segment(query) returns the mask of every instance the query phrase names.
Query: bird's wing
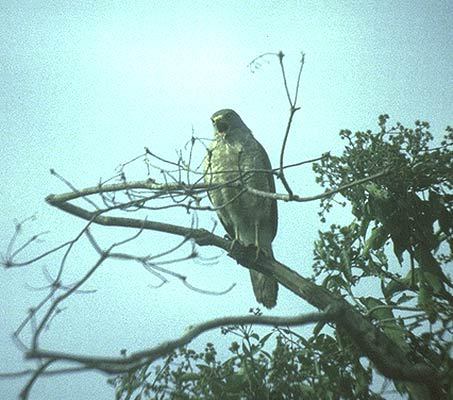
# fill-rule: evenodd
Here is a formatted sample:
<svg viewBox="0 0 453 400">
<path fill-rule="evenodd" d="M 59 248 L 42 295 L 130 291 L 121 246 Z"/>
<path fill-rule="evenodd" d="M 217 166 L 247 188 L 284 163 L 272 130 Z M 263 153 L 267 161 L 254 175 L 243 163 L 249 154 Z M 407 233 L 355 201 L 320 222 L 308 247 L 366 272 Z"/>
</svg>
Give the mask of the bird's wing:
<svg viewBox="0 0 453 400">
<path fill-rule="evenodd" d="M 267 175 L 266 173 L 268 184 L 268 188 L 269 192 L 274 193 L 276 192 L 274 177 L 271 171 L 272 167 L 267 153 L 264 148 L 259 142 L 255 140 L 258 147 L 258 151 L 260 158 L 260 165 L 262 165 L 262 168 L 270 171 Z M 273 234 L 272 232 L 272 238 L 274 238 L 277 232 L 278 222 L 277 201 L 272 199 L 271 204 L 270 216 Z"/>
</svg>

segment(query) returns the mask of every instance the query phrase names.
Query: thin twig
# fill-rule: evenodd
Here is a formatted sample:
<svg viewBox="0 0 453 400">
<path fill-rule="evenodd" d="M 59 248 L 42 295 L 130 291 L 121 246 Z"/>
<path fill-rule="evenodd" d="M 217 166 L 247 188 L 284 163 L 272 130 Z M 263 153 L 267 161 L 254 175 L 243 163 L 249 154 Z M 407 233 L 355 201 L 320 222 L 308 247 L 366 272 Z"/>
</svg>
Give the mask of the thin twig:
<svg viewBox="0 0 453 400">
<path fill-rule="evenodd" d="M 20 400 L 24 400 L 28 399 L 30 391 L 34 383 L 39 376 L 44 372 L 46 368 L 54 362 L 54 361 L 51 357 L 49 360 L 44 363 L 36 370 L 34 372 L 20 393 Z"/>
<path fill-rule="evenodd" d="M 286 190 L 290 199 L 292 198 L 293 192 L 288 183 L 284 174 L 284 155 L 294 114 L 301 108 L 297 106 L 297 100 L 299 91 L 301 74 L 303 69 L 305 57 L 304 53 L 302 53 L 302 56 L 299 70 L 296 85 L 294 100 L 292 100 L 288 86 L 287 81 L 283 60 L 284 54 L 280 51 L 278 54 L 279 61 L 283 78 L 285 90 L 288 100 L 290 107 L 290 113 L 281 149 L 280 156 L 279 171 L 278 176 Z"/>
</svg>

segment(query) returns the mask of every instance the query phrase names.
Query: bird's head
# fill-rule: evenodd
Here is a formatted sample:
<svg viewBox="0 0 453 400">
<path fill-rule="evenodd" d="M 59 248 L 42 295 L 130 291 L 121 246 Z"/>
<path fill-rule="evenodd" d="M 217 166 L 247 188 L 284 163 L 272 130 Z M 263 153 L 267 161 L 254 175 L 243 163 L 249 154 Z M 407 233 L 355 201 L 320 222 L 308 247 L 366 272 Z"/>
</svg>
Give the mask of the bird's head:
<svg viewBox="0 0 453 400">
<path fill-rule="evenodd" d="M 241 119 L 239 115 L 233 110 L 229 109 L 223 109 L 214 113 L 211 118 L 214 128 L 215 134 L 223 137 L 229 133 L 233 130 L 237 128 L 242 128 L 246 127 L 244 123 Z"/>
</svg>

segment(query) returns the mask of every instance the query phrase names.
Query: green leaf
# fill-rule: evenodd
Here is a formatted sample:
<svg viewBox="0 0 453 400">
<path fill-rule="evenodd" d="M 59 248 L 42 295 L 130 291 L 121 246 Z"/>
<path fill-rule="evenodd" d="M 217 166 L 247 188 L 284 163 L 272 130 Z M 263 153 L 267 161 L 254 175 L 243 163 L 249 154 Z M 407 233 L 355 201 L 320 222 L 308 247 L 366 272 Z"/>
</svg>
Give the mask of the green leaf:
<svg viewBox="0 0 453 400">
<path fill-rule="evenodd" d="M 242 345 L 242 351 L 244 354 L 245 355 L 250 358 L 252 357 L 252 353 L 250 348 L 249 347 L 246 343 L 247 342 L 243 342 Z"/>
<path fill-rule="evenodd" d="M 247 382 L 247 377 L 243 374 L 238 374 L 238 373 L 228 377 L 224 385 L 223 386 L 223 390 L 228 393 L 238 393 L 242 391 L 245 386 L 246 388 Z"/>
<path fill-rule="evenodd" d="M 273 334 L 272 330 L 271 332 L 262 337 L 259 341 L 259 343 L 262 345 L 260 346 L 264 346 L 264 345 Z"/>
<path fill-rule="evenodd" d="M 379 321 L 386 320 L 385 324 L 382 327 L 384 333 L 398 345 L 403 351 L 407 353 L 410 349 L 408 345 L 405 340 L 405 334 L 404 330 L 397 322 L 394 316 L 392 309 L 385 304 L 381 301 L 372 297 L 361 297 L 360 300 L 365 306 L 369 310 L 367 311 L 373 310 L 371 315 Z"/>
<path fill-rule="evenodd" d="M 368 256 L 371 249 L 376 250 L 381 249 L 384 245 L 388 238 L 388 231 L 382 225 L 373 228 L 370 237 L 366 240 L 365 245 L 363 250 L 363 254 L 366 258 Z"/>
<path fill-rule="evenodd" d="M 399 300 L 396 300 L 396 304 L 399 305 L 403 304 L 414 299 L 415 297 L 416 296 L 411 296 L 404 293 L 397 299 Z"/>
<path fill-rule="evenodd" d="M 435 310 L 433 298 L 432 294 L 432 290 L 424 285 L 421 285 L 418 295 L 418 305 L 428 314 L 428 318 L 432 324 L 433 323 L 435 322 L 437 318 L 437 314 Z"/>
<path fill-rule="evenodd" d="M 392 280 L 387 286 L 383 287 L 383 293 L 385 297 L 388 301 L 397 293 L 407 290 L 416 290 L 418 287 L 419 271 L 418 267 L 410 270 L 405 277 L 398 280 Z"/>
<path fill-rule="evenodd" d="M 453 213 L 448 211 L 447 207 L 442 206 L 439 213 L 439 225 L 442 231 L 443 232 L 447 235 L 452 235 L 453 233 Z"/>
<path fill-rule="evenodd" d="M 432 289 L 433 293 L 437 293 L 436 294 L 440 293 L 444 290 L 444 286 L 441 277 L 437 274 L 433 273 L 429 271 L 424 271 L 422 276 L 425 283 Z"/>
<path fill-rule="evenodd" d="M 259 341 L 259 335 L 256 333 L 252 333 L 251 335 L 250 333 L 250 338 L 252 338 L 258 341 Z"/>
<path fill-rule="evenodd" d="M 344 249 L 341 249 L 340 255 L 343 267 L 342 270 L 344 274 L 344 275 L 348 282 L 352 282 L 353 280 L 351 269 L 351 267 L 350 248 L 346 249 L 342 248 Z"/>
<path fill-rule="evenodd" d="M 359 219 L 360 223 L 359 228 L 359 235 L 364 238 L 366 237 L 367 230 L 369 225 L 372 220 L 372 219 L 369 212 L 369 206 L 368 201 L 363 209 L 363 214 L 361 219 Z"/>
<path fill-rule="evenodd" d="M 315 326 L 313 330 L 313 335 L 317 337 L 326 324 L 326 322 L 324 321 L 319 321 Z"/>
</svg>

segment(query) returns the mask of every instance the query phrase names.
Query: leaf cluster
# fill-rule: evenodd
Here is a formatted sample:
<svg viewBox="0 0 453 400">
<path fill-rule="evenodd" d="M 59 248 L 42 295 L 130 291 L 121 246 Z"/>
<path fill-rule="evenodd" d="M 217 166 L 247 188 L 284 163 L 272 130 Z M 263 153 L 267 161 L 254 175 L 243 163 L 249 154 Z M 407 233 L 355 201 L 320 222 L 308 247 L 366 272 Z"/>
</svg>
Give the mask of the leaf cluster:
<svg viewBox="0 0 453 400">
<path fill-rule="evenodd" d="M 326 288 L 348 298 L 356 307 L 378 323 L 386 334 L 406 352 L 407 357 L 415 361 L 424 361 L 445 372 L 445 383 L 452 379 L 451 341 L 453 330 L 453 310 L 452 283 L 446 268 L 452 259 L 453 241 L 453 197 L 451 193 L 453 177 L 453 130 L 449 126 L 440 144 L 435 143 L 427 122 L 416 121 L 414 130 L 397 123 L 395 127 L 387 128 L 388 115 L 379 116 L 380 131 L 376 133 L 370 131 L 353 133 L 348 130 L 341 131 L 340 136 L 348 142 L 341 156 L 331 156 L 314 165 L 318 183 L 334 188 L 386 169 L 388 173 L 372 182 L 348 188 L 340 193 L 350 205 L 354 219 L 348 226 L 333 225 L 326 231 L 320 232 L 314 248 L 314 264 L 315 278 L 321 279 Z M 375 296 L 380 291 L 377 285 L 372 289 L 373 296 L 359 297 L 354 294 L 355 287 L 371 280 L 363 278 L 374 278 L 372 282 L 380 284 L 381 298 Z M 322 199 L 320 215 L 323 219 L 333 205 L 333 198 Z M 406 391 L 399 385 L 400 391 Z"/>
</svg>

